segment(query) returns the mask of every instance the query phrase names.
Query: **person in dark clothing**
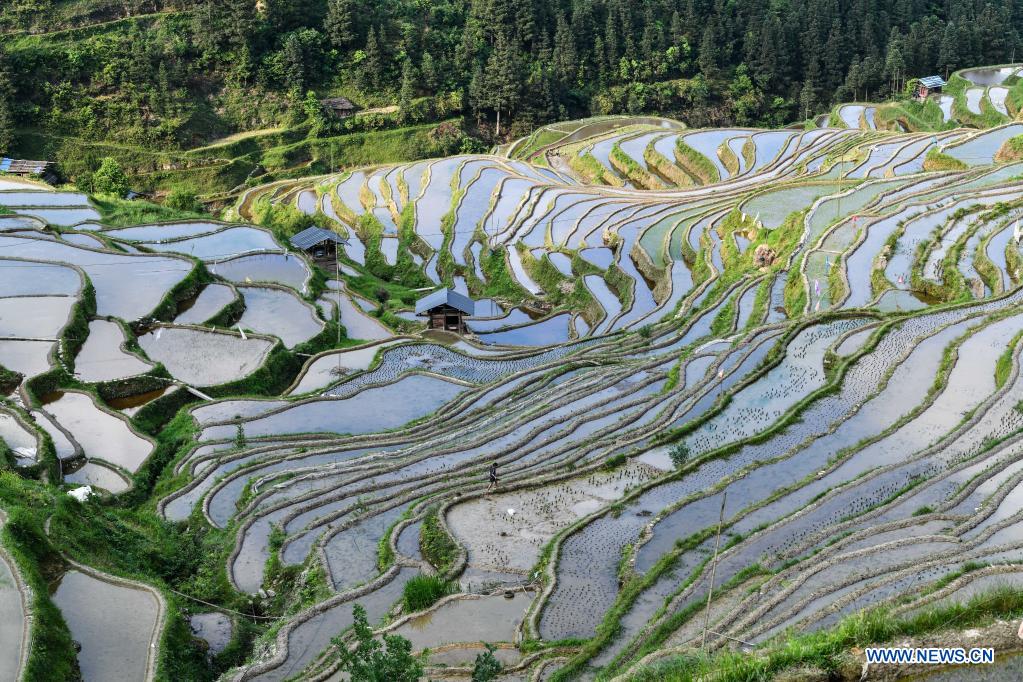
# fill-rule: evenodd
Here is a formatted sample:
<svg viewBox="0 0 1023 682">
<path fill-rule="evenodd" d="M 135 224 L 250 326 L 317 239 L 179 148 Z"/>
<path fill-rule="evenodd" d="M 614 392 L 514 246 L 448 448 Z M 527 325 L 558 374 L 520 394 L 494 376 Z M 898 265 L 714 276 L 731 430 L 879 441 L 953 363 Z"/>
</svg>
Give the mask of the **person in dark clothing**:
<svg viewBox="0 0 1023 682">
<path fill-rule="evenodd" d="M 486 491 L 487 494 L 493 489 L 495 489 L 498 483 L 497 470 L 497 462 L 495 459 L 492 463 L 489 469 L 489 485 Z"/>
</svg>

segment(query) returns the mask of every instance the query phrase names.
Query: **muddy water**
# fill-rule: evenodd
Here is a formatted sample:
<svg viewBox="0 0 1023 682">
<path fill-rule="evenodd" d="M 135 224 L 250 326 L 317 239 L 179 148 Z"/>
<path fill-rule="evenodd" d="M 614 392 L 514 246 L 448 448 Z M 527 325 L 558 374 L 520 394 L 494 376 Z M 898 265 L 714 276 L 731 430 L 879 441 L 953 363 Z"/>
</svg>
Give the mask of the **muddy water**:
<svg viewBox="0 0 1023 682">
<path fill-rule="evenodd" d="M 379 623 L 394 602 L 400 598 L 405 583 L 419 571 L 403 567 L 395 579 L 376 590 L 351 602 L 340 604 L 314 616 L 294 628 L 288 635 L 288 656 L 279 667 L 254 677 L 255 682 L 276 682 L 291 678 L 315 660 L 318 655 L 329 647 L 332 639 L 352 625 L 352 603 L 358 603 L 366 609 L 368 621 L 372 624 Z"/>
<path fill-rule="evenodd" d="M 122 398 L 108 400 L 107 403 L 112 409 L 116 409 L 129 416 L 134 416 L 142 407 L 165 394 L 171 389 L 167 387 L 144 393 Z"/>
<path fill-rule="evenodd" d="M 49 434 L 54 444 L 57 457 L 61 460 L 66 460 L 78 456 L 79 452 L 75 448 L 74 444 L 70 441 L 66 435 L 56 427 L 50 417 L 37 410 L 32 412 L 32 415 L 35 420 L 37 425 Z"/>
<path fill-rule="evenodd" d="M 214 264 L 209 266 L 210 271 L 232 282 L 243 283 L 247 281 L 277 283 L 303 292 L 310 276 L 310 272 L 303 259 L 295 255 L 270 253 L 243 256 Z"/>
<path fill-rule="evenodd" d="M 98 315 L 113 315 L 126 320 L 135 320 L 152 311 L 171 287 L 179 282 L 193 268 L 190 263 L 180 259 L 155 256 L 135 257 L 117 253 L 88 250 L 68 244 L 60 244 L 38 239 L 29 239 L 0 235 L 0 246 L 5 256 L 33 259 L 57 260 L 80 265 L 87 273 L 96 289 L 97 311 Z"/>
<path fill-rule="evenodd" d="M 397 538 L 396 545 L 398 551 L 405 556 L 416 559 L 423 559 L 420 547 L 420 537 L 422 526 L 422 521 L 418 521 L 405 527 Z"/>
<path fill-rule="evenodd" d="M 187 307 L 179 308 L 179 313 L 174 321 L 178 324 L 201 324 L 213 317 L 236 298 L 234 291 L 228 286 L 221 284 L 210 284 L 195 298 L 190 301 Z"/>
<path fill-rule="evenodd" d="M 413 618 L 391 632 L 411 640 L 413 651 L 436 648 L 446 644 L 476 642 L 511 642 L 514 638 L 516 627 L 523 617 L 534 595 L 530 592 L 514 592 L 511 600 L 503 594 L 472 599 L 458 599 L 447 602 L 434 610 Z"/>
<path fill-rule="evenodd" d="M 87 462 L 75 471 L 64 475 L 65 482 L 81 485 L 87 485 L 102 489 L 114 494 L 127 490 L 130 484 L 119 474 L 108 467 L 92 462 Z"/>
<path fill-rule="evenodd" d="M 296 395 L 326 388 L 349 374 L 368 369 L 379 351 L 396 342 L 387 342 L 363 348 L 346 351 L 339 351 L 325 355 L 311 362 L 306 369 L 302 379 L 291 393 Z"/>
<path fill-rule="evenodd" d="M 773 229 L 781 225 L 785 218 L 791 213 L 811 206 L 816 200 L 822 196 L 842 190 L 841 184 L 821 184 L 817 185 L 804 185 L 779 190 L 760 195 L 743 204 L 742 211 L 748 215 L 755 217 L 759 215 L 760 222 L 768 229 Z M 846 182 L 846 188 L 850 185 Z"/>
<path fill-rule="evenodd" d="M 123 331 L 117 323 L 105 320 L 93 320 L 88 324 L 89 332 L 85 342 L 75 360 L 75 376 L 88 383 L 115 380 L 143 374 L 155 367 L 134 355 L 120 350 L 126 340 Z"/>
<path fill-rule="evenodd" d="M 621 303 L 618 298 L 607 285 L 604 279 L 597 275 L 585 275 L 584 280 L 586 286 L 597 300 L 605 312 L 605 316 L 594 330 L 594 335 L 606 332 L 612 323 L 620 313 L 622 308 Z"/>
<path fill-rule="evenodd" d="M 928 305 L 921 300 L 921 295 L 909 291 L 893 290 L 889 290 L 880 297 L 874 307 L 883 312 L 894 312 L 920 310 Z"/>
<path fill-rule="evenodd" d="M 72 569 L 57 584 L 52 598 L 67 623 L 72 637 L 83 646 L 77 657 L 85 682 L 109 682 L 113 680 L 147 680 L 147 665 L 152 650 L 150 645 L 160 625 L 157 619 L 159 611 L 158 602 L 153 595 L 143 590 L 112 584 Z"/>
<path fill-rule="evenodd" d="M 27 615 L 15 577 L 13 565 L 4 553 L 0 552 L 0 679 L 17 681 L 22 664 L 22 648 L 25 642 Z"/>
<path fill-rule="evenodd" d="M 916 682 L 1005 682 L 1023 679 L 1023 656 L 1017 655 L 997 659 L 993 664 L 962 666 L 951 668 L 929 675 L 911 678 Z"/>
<path fill-rule="evenodd" d="M 19 214 L 33 216 L 53 225 L 64 227 L 70 227 L 82 222 L 100 220 L 100 215 L 96 210 L 89 208 L 54 208 L 50 209 L 30 208 L 15 208 L 14 211 Z"/>
<path fill-rule="evenodd" d="M 510 492 L 470 501 L 454 507 L 448 512 L 447 520 L 456 538 L 468 548 L 470 566 L 526 575 L 537 559 L 542 546 L 561 529 L 624 495 L 626 489 L 642 483 L 655 475 L 657 471 L 645 464 L 633 463 L 614 472 L 599 472 L 563 483 L 534 490 Z M 515 514 L 506 513 L 511 508 Z"/>
<path fill-rule="evenodd" d="M 247 437 L 290 433 L 325 432 L 359 434 L 396 428 L 414 419 L 427 415 L 466 390 L 463 386 L 436 378 L 420 375 L 412 375 L 386 386 L 363 390 L 356 397 L 339 400 L 321 400 L 302 404 L 276 414 L 247 422 L 243 427 Z"/>
<path fill-rule="evenodd" d="M 370 315 L 366 314 L 360 306 L 355 303 L 349 295 L 343 294 L 338 298 L 333 295 L 329 297 L 340 305 L 340 321 L 345 328 L 349 338 L 369 341 L 385 339 L 392 337 L 392 332 L 378 320 Z"/>
<path fill-rule="evenodd" d="M 287 348 L 291 348 L 312 338 L 321 332 L 324 327 L 323 321 L 316 317 L 311 308 L 294 294 L 286 290 L 246 286 L 237 288 L 245 300 L 246 309 L 238 323 L 241 328 L 276 336 L 282 340 Z"/>
<path fill-rule="evenodd" d="M 144 246 L 156 252 L 172 252 L 195 257 L 205 261 L 223 260 L 235 256 L 260 251 L 278 251 L 282 250 L 271 234 L 263 230 L 251 227 L 230 227 L 212 234 L 171 242 L 143 242 Z"/>
<path fill-rule="evenodd" d="M 964 143 L 953 147 L 945 148 L 943 152 L 971 166 L 983 165 L 992 163 L 994 155 L 1005 141 L 1023 132 L 1023 124 L 1013 124 L 981 133 Z"/>
<path fill-rule="evenodd" d="M 860 128 L 860 117 L 864 112 L 864 106 L 860 105 L 845 105 L 840 108 L 839 113 L 840 118 L 847 128 Z"/>
<path fill-rule="evenodd" d="M 0 260 L 0 291 L 5 296 L 46 295 L 60 295 L 73 296 L 80 290 L 81 282 L 79 274 L 70 267 L 40 263 L 26 263 L 22 261 Z"/>
<path fill-rule="evenodd" d="M 35 339 L 54 339 L 66 323 L 76 299 L 68 296 L 47 296 L 33 297 L 0 298 L 0 337 Z"/>
<path fill-rule="evenodd" d="M 103 459 L 134 473 L 151 453 L 154 445 L 133 432 L 124 421 L 99 409 L 88 394 L 68 392 L 62 394 L 44 407 L 74 438 L 84 449 L 87 457 Z"/>
<path fill-rule="evenodd" d="M 236 335 L 201 331 L 185 328 L 163 327 L 138 338 L 139 344 L 150 358 L 163 364 L 174 377 L 188 384 L 199 386 L 215 385 L 237 380 L 249 375 L 261 366 L 272 344 L 271 340 L 249 337 L 245 340 Z"/>
<path fill-rule="evenodd" d="M 218 654 L 225 650 L 230 642 L 233 631 L 233 624 L 231 619 L 228 615 L 218 612 L 195 614 L 189 618 L 189 624 L 193 636 L 207 643 L 209 652 L 214 655 Z"/>
<path fill-rule="evenodd" d="M 4 442 L 14 454 L 19 465 L 31 465 L 37 460 L 37 439 L 35 434 L 23 427 L 19 421 L 15 419 L 14 414 L 0 407 L 0 442 Z"/>
<path fill-rule="evenodd" d="M 147 225 L 105 230 L 103 234 L 118 240 L 133 241 L 155 241 L 187 238 L 214 232 L 225 228 L 227 224 L 221 223 L 196 221 L 189 222 L 154 225 Z"/>
<path fill-rule="evenodd" d="M 500 331 L 478 334 L 479 340 L 486 344 L 536 346 L 553 345 L 569 341 L 569 322 L 572 315 L 563 313 L 548 318 L 537 323 Z"/>
<path fill-rule="evenodd" d="M 335 590 L 340 591 L 352 588 L 375 577 L 379 571 L 376 548 L 389 527 L 398 520 L 410 505 L 406 504 L 386 511 L 336 534 L 325 543 L 323 550 L 327 560 L 329 578 Z"/>
</svg>

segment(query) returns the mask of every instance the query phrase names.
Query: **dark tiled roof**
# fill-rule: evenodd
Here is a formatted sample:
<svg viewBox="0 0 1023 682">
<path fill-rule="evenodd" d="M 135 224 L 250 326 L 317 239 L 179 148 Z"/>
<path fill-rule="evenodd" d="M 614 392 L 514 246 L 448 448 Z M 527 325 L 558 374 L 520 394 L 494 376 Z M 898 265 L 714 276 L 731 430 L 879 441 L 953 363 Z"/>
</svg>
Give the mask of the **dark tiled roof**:
<svg viewBox="0 0 1023 682">
<path fill-rule="evenodd" d="M 457 309 L 469 316 L 475 315 L 475 304 L 472 300 L 460 293 L 450 288 L 445 288 L 436 291 L 424 297 L 417 302 L 415 310 L 417 315 L 422 314 L 434 308 L 445 304 Z"/>
<path fill-rule="evenodd" d="M 336 97 L 322 100 L 321 104 L 332 109 L 353 110 L 357 107 L 348 99 L 344 97 Z"/>
</svg>

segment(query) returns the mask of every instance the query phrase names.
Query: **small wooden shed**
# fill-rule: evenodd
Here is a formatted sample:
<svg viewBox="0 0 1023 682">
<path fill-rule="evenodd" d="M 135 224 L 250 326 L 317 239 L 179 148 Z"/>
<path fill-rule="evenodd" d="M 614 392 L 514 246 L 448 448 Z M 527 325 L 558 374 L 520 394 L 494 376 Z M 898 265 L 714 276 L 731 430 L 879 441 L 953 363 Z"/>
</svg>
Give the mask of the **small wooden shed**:
<svg viewBox="0 0 1023 682">
<path fill-rule="evenodd" d="M 321 104 L 325 110 L 338 118 L 346 118 L 352 115 L 357 111 L 357 107 L 348 99 L 344 97 L 334 97 L 321 100 Z"/>
<path fill-rule="evenodd" d="M 917 92 L 917 97 L 922 100 L 927 98 L 931 93 L 940 93 L 946 84 L 945 80 L 938 75 L 920 78 L 918 81 Z"/>
<path fill-rule="evenodd" d="M 47 182 L 54 183 L 58 180 L 54 162 L 37 160 L 14 159 L 3 156 L 0 160 L 0 172 L 6 173 L 23 177 L 39 176 Z"/>
<path fill-rule="evenodd" d="M 466 330 L 464 319 L 473 316 L 475 311 L 475 303 L 466 296 L 450 288 L 444 288 L 429 294 L 417 302 L 415 311 L 417 316 L 426 316 L 429 329 L 439 329 L 463 334 Z"/>
<path fill-rule="evenodd" d="M 337 245 L 347 244 L 347 240 L 343 238 L 334 231 L 315 226 L 311 226 L 292 236 L 290 242 L 295 248 L 302 251 L 315 260 L 333 260 L 336 255 Z"/>
</svg>

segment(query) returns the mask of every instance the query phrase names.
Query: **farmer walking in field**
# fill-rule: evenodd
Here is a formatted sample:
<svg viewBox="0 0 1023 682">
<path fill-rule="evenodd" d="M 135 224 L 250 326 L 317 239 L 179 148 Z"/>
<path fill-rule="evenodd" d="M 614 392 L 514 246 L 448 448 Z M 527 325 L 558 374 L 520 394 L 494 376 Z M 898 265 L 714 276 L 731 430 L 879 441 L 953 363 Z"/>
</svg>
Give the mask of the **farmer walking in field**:
<svg viewBox="0 0 1023 682">
<path fill-rule="evenodd" d="M 497 462 L 498 461 L 494 460 L 491 465 L 489 469 L 489 485 L 486 491 L 488 493 L 495 489 L 498 483 L 497 470 Z"/>
</svg>

